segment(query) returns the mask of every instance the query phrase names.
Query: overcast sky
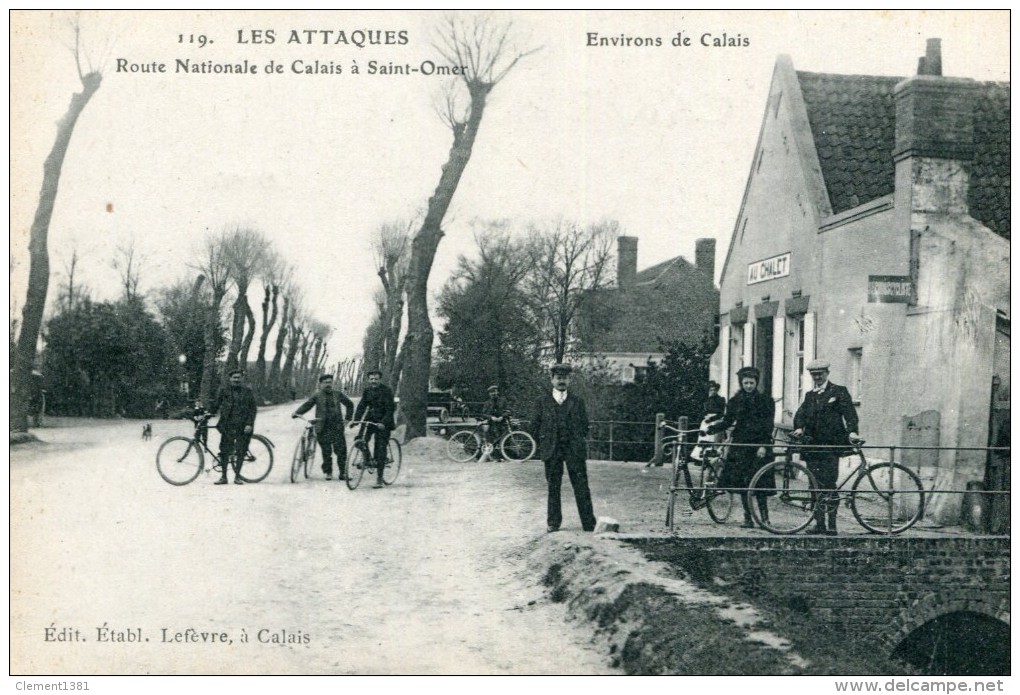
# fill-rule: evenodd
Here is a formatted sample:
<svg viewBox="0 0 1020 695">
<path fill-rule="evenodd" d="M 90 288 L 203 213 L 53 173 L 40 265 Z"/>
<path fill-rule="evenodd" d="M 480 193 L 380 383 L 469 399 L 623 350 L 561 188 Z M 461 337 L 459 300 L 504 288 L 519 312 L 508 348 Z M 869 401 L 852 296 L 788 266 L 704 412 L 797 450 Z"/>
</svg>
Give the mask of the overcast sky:
<svg viewBox="0 0 1020 695">
<path fill-rule="evenodd" d="M 203 235 L 239 223 L 262 230 L 298 269 L 311 314 L 337 329 L 329 344 L 332 359 L 355 355 L 372 313 L 371 295 L 376 285 L 369 239 L 376 228 L 388 220 L 408 217 L 424 207 L 437 182 L 452 138 L 431 107 L 445 80 L 435 75 L 369 75 L 369 64 L 443 64 L 431 40 L 440 15 L 402 12 L 103 12 L 82 14 L 82 46 L 103 72 L 103 83 L 78 123 L 64 167 L 50 233 L 52 298 L 72 248 L 79 249 L 82 278 L 101 300 L 117 296 L 117 275 L 109 263 L 115 248 L 133 242 L 143 258 L 142 292 L 195 273 L 189 268 Z M 519 64 L 492 92 L 474 151 L 447 220 L 430 285 L 438 291 L 459 253 L 472 249 L 472 219 L 509 218 L 519 223 L 561 217 L 585 222 L 616 218 L 626 233 L 639 237 L 639 269 L 680 254 L 692 259 L 695 238 L 718 239 L 717 276 L 740 204 L 776 56 L 789 53 L 797 70 L 849 74 L 912 75 L 929 37 L 941 37 L 944 75 L 1009 81 L 1009 12 L 708 12 L 578 12 L 513 14 L 522 48 L 542 47 Z M 46 155 L 77 83 L 68 13 L 16 12 L 11 17 L 11 204 L 12 304 L 21 312 L 28 235 Z M 247 60 L 259 70 L 255 75 L 180 74 L 176 59 L 223 64 Z M 358 31 L 406 32 L 403 45 L 353 46 Z M 341 74 L 296 74 L 294 60 L 342 69 Z M 587 46 L 592 31 L 602 38 L 632 39 L 629 46 Z M 255 44 L 255 30 L 273 30 L 274 43 Z M 702 46 L 704 34 L 732 42 L 737 46 Z M 263 74 L 269 61 L 284 65 L 284 74 Z M 689 46 L 673 47 L 678 32 L 691 39 Z M 647 38 L 661 40 L 661 46 L 632 45 Z M 162 62 L 166 73 L 140 72 Z M 117 70 L 133 63 L 139 72 Z M 348 43 L 333 43 L 342 31 Z"/>
</svg>

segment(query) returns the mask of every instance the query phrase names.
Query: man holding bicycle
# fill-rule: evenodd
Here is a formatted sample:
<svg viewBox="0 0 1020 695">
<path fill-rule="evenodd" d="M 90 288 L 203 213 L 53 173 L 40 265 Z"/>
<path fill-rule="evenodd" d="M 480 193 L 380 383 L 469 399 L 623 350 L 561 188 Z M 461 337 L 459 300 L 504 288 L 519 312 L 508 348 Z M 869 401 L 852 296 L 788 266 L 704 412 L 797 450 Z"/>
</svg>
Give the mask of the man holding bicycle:
<svg viewBox="0 0 1020 695">
<path fill-rule="evenodd" d="M 849 392 L 844 386 L 834 384 L 829 381 L 829 361 L 817 359 L 808 364 L 807 369 L 814 383 L 814 388 L 805 395 L 804 401 L 795 414 L 793 436 L 814 444 L 830 447 L 822 449 L 803 449 L 802 457 L 822 490 L 835 490 L 838 481 L 839 458 L 853 453 L 849 448 L 845 450 L 833 447 L 849 446 L 860 439 L 857 433 L 858 417 Z M 840 498 L 835 493 L 822 493 L 814 511 L 816 527 L 814 532 L 827 535 L 837 535 L 836 518 Z"/>
<path fill-rule="evenodd" d="M 361 426 L 360 436 L 368 447 L 369 438 L 373 439 L 373 457 L 376 461 L 377 481 L 374 488 L 384 488 L 383 477 L 389 441 L 389 433 L 394 427 L 395 402 L 392 388 L 382 383 L 382 371 L 372 370 L 367 375 L 369 385 L 365 388 L 353 418 L 358 421 L 379 423 L 382 428 Z"/>
<path fill-rule="evenodd" d="M 257 410 L 257 404 L 252 390 L 242 383 L 243 372 L 240 368 L 229 371 L 229 385 L 220 390 L 209 411 L 211 415 L 219 412 L 220 416 L 216 426 L 220 433 L 219 459 L 222 465 L 221 477 L 215 484 L 222 485 L 227 483 L 227 467 L 232 455 L 235 476 L 234 484 L 243 484 L 241 470 L 252 433 Z"/>
<path fill-rule="evenodd" d="M 319 390 L 293 412 L 292 418 L 296 418 L 315 407 L 315 434 L 323 455 L 322 470 L 327 480 L 332 480 L 332 460 L 334 451 L 336 456 L 338 480 L 346 480 L 346 470 L 347 452 L 344 431 L 344 422 L 350 422 L 354 404 L 346 395 L 339 391 L 334 391 L 334 377 L 330 374 L 324 374 L 319 377 Z"/>
<path fill-rule="evenodd" d="M 482 414 L 486 419 L 487 428 L 486 433 L 487 442 L 493 445 L 493 459 L 498 456 L 495 448 L 498 441 L 508 430 L 508 418 L 505 406 L 500 398 L 498 386 L 493 385 L 488 388 L 488 399 L 483 406 Z"/>
</svg>

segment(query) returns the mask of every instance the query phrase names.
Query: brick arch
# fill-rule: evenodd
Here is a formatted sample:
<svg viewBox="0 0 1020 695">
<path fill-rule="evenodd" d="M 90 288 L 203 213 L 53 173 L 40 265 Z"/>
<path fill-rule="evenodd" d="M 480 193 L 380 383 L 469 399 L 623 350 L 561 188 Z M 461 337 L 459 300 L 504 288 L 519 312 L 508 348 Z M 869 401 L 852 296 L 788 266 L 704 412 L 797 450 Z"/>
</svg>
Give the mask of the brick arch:
<svg viewBox="0 0 1020 695">
<path fill-rule="evenodd" d="M 880 640 L 889 654 L 913 632 L 932 620 L 957 612 L 970 612 L 980 614 L 1000 621 L 1010 626 L 1010 604 L 1008 598 L 998 599 L 984 599 L 976 588 L 969 591 L 941 592 L 928 594 L 901 611 L 892 622 L 892 626 L 882 634 Z"/>
</svg>

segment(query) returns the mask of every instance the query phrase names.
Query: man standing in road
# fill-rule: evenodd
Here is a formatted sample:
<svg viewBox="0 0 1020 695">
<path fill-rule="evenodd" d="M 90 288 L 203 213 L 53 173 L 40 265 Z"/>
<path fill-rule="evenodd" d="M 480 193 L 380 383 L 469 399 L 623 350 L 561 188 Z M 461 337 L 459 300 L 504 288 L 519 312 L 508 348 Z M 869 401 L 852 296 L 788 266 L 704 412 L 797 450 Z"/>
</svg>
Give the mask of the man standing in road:
<svg viewBox="0 0 1020 695">
<path fill-rule="evenodd" d="M 584 400 L 568 391 L 572 368 L 565 364 L 556 364 L 551 369 L 552 389 L 537 400 L 532 424 L 538 443 L 538 456 L 544 461 L 546 478 L 548 486 L 547 525 L 548 532 L 558 531 L 562 522 L 561 497 L 561 485 L 564 464 L 571 482 L 583 530 L 589 532 L 593 531 L 596 523 L 587 476 L 586 461 L 586 439 L 589 423 Z"/>
<path fill-rule="evenodd" d="M 350 422 L 354 407 L 353 402 L 342 392 L 334 390 L 334 377 L 330 374 L 324 374 L 319 377 L 319 390 L 293 412 L 292 418 L 296 418 L 315 407 L 315 433 L 323 455 L 322 470 L 327 480 L 332 480 L 332 458 L 335 451 L 337 463 L 338 480 L 346 480 L 347 449 L 344 434 L 344 422 Z"/>
<path fill-rule="evenodd" d="M 380 424 L 381 428 L 362 426 L 361 433 L 367 447 L 369 439 L 373 439 L 373 457 L 376 462 L 377 478 L 375 489 L 384 487 L 383 476 L 389 441 L 389 433 L 395 426 L 394 419 L 395 405 L 394 394 L 390 387 L 382 383 L 382 371 L 372 369 L 367 375 L 369 384 L 365 389 L 356 410 L 354 418 L 359 421 L 363 420 Z"/>
<path fill-rule="evenodd" d="M 210 409 L 211 414 L 220 414 L 217 426 L 221 436 L 220 441 L 219 456 L 222 467 L 221 478 L 214 484 L 221 485 L 227 483 L 227 465 L 234 453 L 234 484 L 242 484 L 241 470 L 253 430 L 257 407 L 254 395 L 251 389 L 242 383 L 243 371 L 239 369 L 229 371 L 229 385 L 220 390 Z"/>
<path fill-rule="evenodd" d="M 795 414 L 793 436 L 804 437 L 808 443 L 828 446 L 823 449 L 804 449 L 801 455 L 822 490 L 835 490 L 838 478 L 839 458 L 851 454 L 852 450 L 832 447 L 849 447 L 851 443 L 858 441 L 858 417 L 848 390 L 829 381 L 829 361 L 817 359 L 809 363 L 807 367 L 815 387 L 805 395 L 804 401 Z M 835 493 L 822 493 L 814 511 L 816 525 L 814 532 L 827 535 L 837 535 L 836 521 L 839 499 Z"/>
<path fill-rule="evenodd" d="M 487 440 L 493 447 L 492 458 L 498 457 L 495 447 L 499 440 L 507 430 L 505 413 L 506 409 L 500 397 L 498 385 L 491 385 L 488 389 L 488 399 L 483 406 L 482 415 L 486 418 L 487 430 Z"/>
</svg>

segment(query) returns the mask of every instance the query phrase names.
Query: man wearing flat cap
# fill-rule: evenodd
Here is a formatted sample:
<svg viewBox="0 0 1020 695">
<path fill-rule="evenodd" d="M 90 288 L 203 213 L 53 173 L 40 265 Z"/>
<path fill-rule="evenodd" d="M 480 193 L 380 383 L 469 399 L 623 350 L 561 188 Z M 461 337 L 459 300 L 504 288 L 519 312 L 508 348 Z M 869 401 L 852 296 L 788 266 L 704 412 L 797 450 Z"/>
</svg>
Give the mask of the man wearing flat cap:
<svg viewBox="0 0 1020 695">
<path fill-rule="evenodd" d="M 827 446 L 831 448 L 808 449 L 802 450 L 802 456 L 821 490 L 835 490 L 839 472 L 839 458 L 853 453 L 850 444 L 858 440 L 858 417 L 849 392 L 845 387 L 829 381 L 829 361 L 817 359 L 808 364 L 807 368 L 815 387 L 806 394 L 803 404 L 798 408 L 794 418 L 794 436 L 806 438 L 807 443 Z M 822 493 L 815 509 L 815 533 L 837 535 L 836 518 L 839 500 L 835 493 Z"/>
<path fill-rule="evenodd" d="M 371 438 L 373 445 L 373 457 L 376 462 L 386 462 L 390 433 L 395 427 L 395 397 L 391 388 L 382 382 L 382 372 L 376 368 L 367 373 L 368 384 L 364 389 L 354 415 L 356 421 L 376 423 L 382 427 L 368 427 L 364 424 L 351 423 L 351 426 L 360 426 L 361 430 L 359 434 L 367 446 Z M 373 488 L 383 488 L 384 465 L 377 465 L 377 480 Z"/>
<path fill-rule="evenodd" d="M 582 398 L 568 391 L 572 368 L 565 364 L 556 364 L 551 369 L 552 390 L 539 397 L 532 422 L 538 445 L 538 456 L 544 461 L 546 478 L 548 486 L 547 531 L 552 532 L 558 531 L 562 523 L 561 488 L 564 464 L 571 482 L 583 530 L 589 532 L 593 531 L 596 523 L 587 476 L 586 459 L 586 440 L 589 424 L 585 404 Z"/>
<path fill-rule="evenodd" d="M 214 483 L 220 485 L 227 483 L 227 466 L 231 456 L 236 453 L 233 463 L 236 484 L 242 484 L 241 469 L 252 433 L 257 410 L 257 404 L 252 390 L 242 383 L 243 371 L 239 369 L 234 369 L 229 372 L 229 384 L 219 391 L 209 411 L 212 415 L 218 412 L 220 416 L 216 426 L 220 433 L 219 459 L 222 465 L 221 478 Z"/>
<path fill-rule="evenodd" d="M 483 406 L 482 415 L 486 420 L 487 427 L 486 434 L 487 441 L 494 446 L 492 457 L 497 458 L 498 454 L 495 450 L 495 446 L 507 430 L 506 407 L 499 395 L 499 387 L 491 384 L 488 388 L 488 399 Z"/>
</svg>

